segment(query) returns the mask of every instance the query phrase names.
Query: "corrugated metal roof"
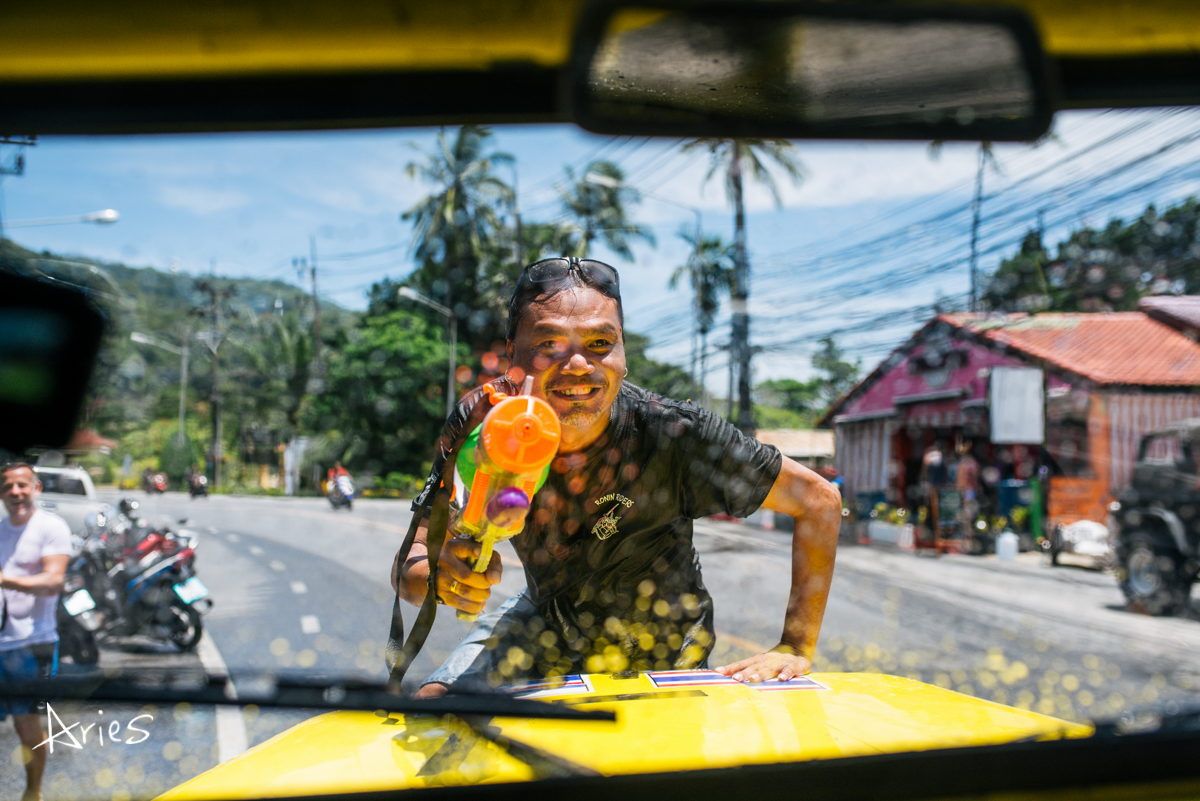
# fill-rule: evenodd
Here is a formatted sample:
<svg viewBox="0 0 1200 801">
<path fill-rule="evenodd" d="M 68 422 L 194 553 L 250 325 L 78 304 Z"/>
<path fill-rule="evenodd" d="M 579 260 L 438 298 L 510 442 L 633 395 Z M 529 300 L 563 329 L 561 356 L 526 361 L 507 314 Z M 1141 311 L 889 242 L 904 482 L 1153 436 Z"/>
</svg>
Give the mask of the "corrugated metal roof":
<svg viewBox="0 0 1200 801">
<path fill-rule="evenodd" d="M 1138 303 L 1138 309 L 1145 312 L 1154 318 L 1177 328 L 1200 330 L 1200 296 L 1153 296 L 1140 299 Z"/>
<path fill-rule="evenodd" d="M 942 315 L 938 318 L 998 345 L 1003 345 L 1104 385 L 1161 386 L 1200 386 L 1200 345 L 1187 335 L 1140 312 L 1104 313 L 976 314 L 963 313 Z"/>
<path fill-rule="evenodd" d="M 801 459 L 833 456 L 835 451 L 835 436 L 833 431 L 825 430 L 793 429 L 775 429 L 771 430 L 758 430 L 755 435 L 760 442 L 777 447 L 782 454 L 794 459 Z"/>
</svg>

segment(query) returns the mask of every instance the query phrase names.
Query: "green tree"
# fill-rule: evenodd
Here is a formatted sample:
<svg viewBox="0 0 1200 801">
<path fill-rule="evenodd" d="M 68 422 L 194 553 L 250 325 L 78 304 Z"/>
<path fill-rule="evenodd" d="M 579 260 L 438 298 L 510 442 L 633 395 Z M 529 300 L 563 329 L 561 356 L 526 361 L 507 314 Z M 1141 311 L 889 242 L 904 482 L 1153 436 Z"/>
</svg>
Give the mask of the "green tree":
<svg viewBox="0 0 1200 801">
<path fill-rule="evenodd" d="M 1160 214 L 1152 204 L 1139 217 L 1127 223 L 1115 218 L 1102 229 L 1081 228 L 1057 245 L 1057 255 L 1052 258 L 1043 244 L 1040 231 L 1027 232 L 1017 253 L 1004 261 L 988 280 L 983 293 L 984 309 L 1033 312 L 1041 311 L 1078 312 L 1135 310 L 1139 297 L 1165 293 L 1188 294 L 1200 293 L 1200 248 L 1195 245 L 1200 228 L 1200 204 L 1192 197 Z"/>
<path fill-rule="evenodd" d="M 444 422 L 445 405 L 444 396 L 448 349 L 443 329 L 418 313 L 403 309 L 365 316 L 358 326 L 346 332 L 329 354 L 324 390 L 305 411 L 307 426 L 322 431 L 334 443 L 330 451 L 355 472 L 380 476 L 394 471 L 419 475 Z"/>
<path fill-rule="evenodd" d="M 646 355 L 646 351 L 651 345 L 650 337 L 625 330 L 624 337 L 624 344 L 629 381 L 650 391 L 678 400 L 685 400 L 691 397 L 689 393 L 691 384 L 690 377 L 687 371 L 675 365 L 654 360 Z"/>
<path fill-rule="evenodd" d="M 232 338 L 229 343 L 239 354 L 246 366 L 234 376 L 239 378 L 243 394 L 251 399 L 255 419 L 263 423 L 271 422 L 273 428 L 288 427 L 293 433 L 299 430 L 301 408 L 308 393 L 314 364 L 313 335 L 294 312 L 283 315 L 247 315 L 247 335 Z M 271 421 L 276 414 L 282 419 Z"/>
<path fill-rule="evenodd" d="M 688 259 L 674 270 L 669 280 L 669 287 L 674 290 L 684 279 L 689 283 L 693 294 L 694 329 L 691 368 L 694 394 L 703 392 L 702 387 L 707 371 L 707 337 L 711 330 L 723 296 L 728 295 L 732 291 L 734 275 L 734 255 L 732 246 L 727 244 L 718 236 L 706 236 L 699 230 L 693 233 L 684 228 L 677 235 L 691 247 Z M 697 348 L 699 352 L 700 370 L 696 372 Z"/>
<path fill-rule="evenodd" d="M 749 319 L 746 307 L 749 291 L 750 272 L 747 253 L 744 199 L 744 185 L 746 176 L 768 188 L 778 207 L 781 201 L 777 185 L 768 163 L 780 168 L 796 184 L 803 180 L 805 170 L 795 154 L 794 146 L 785 140 L 743 139 L 700 139 L 685 143 L 681 152 L 708 151 L 711 166 L 705 178 L 705 183 L 719 172 L 724 174 L 727 197 L 734 210 L 735 233 L 734 250 L 734 283 L 732 298 L 734 308 L 731 337 L 734 350 L 731 356 L 738 368 L 738 401 L 737 426 L 750 434 L 755 427 L 751 397 L 750 373 L 751 351 L 749 343 Z"/>
<path fill-rule="evenodd" d="M 504 228 L 498 210 L 513 203 L 514 191 L 492 172 L 495 166 L 514 162 L 510 154 L 488 150 L 492 133 L 486 126 L 464 125 L 452 137 L 444 130 L 439 132 L 433 152 L 422 152 L 425 159 L 406 165 L 406 176 L 433 185 L 434 191 L 401 215 L 401 219 L 413 223 L 413 254 L 419 267 L 404 282 L 454 310 L 459 320 L 461 334 L 478 349 L 482 338 L 478 333 L 484 326 L 467 326 L 464 333 L 462 323 L 469 322 L 477 300 L 483 252 Z"/>
<path fill-rule="evenodd" d="M 845 353 L 836 343 L 833 337 L 829 336 L 820 340 L 821 347 L 812 357 L 811 364 L 820 374 L 817 379 L 818 396 L 826 408 L 852 388 L 861 374 L 861 359 L 851 362 L 844 360 Z"/>
<path fill-rule="evenodd" d="M 571 166 L 566 168 L 567 186 L 558 189 L 565 212 L 577 222 L 578 234 L 569 253 L 584 258 L 590 254 L 593 242 L 598 238 L 611 250 L 626 260 L 633 261 L 632 241 L 639 239 L 653 246 L 656 241 L 650 229 L 633 222 L 629 217 L 629 208 L 640 201 L 640 192 L 624 184 L 624 172 L 612 162 L 600 160 L 589 163 L 583 174 L 577 177 Z"/>
</svg>

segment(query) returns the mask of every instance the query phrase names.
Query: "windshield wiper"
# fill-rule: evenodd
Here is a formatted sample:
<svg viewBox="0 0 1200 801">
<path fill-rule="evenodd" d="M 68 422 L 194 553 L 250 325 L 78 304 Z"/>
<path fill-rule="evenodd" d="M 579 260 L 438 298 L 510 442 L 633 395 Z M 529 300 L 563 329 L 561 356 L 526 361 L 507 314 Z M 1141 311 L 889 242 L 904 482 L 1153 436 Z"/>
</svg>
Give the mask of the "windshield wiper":
<svg viewBox="0 0 1200 801">
<path fill-rule="evenodd" d="M 430 699 L 414 699 L 388 693 L 384 684 L 352 680 L 333 681 L 263 675 L 252 676 L 172 679 L 162 676 L 142 676 L 137 679 L 97 677 L 58 677 L 47 680 L 20 682 L 0 682 L 0 698 L 41 699 L 52 701 L 91 701 L 169 704 L 185 702 L 206 705 L 254 705 L 265 707 L 398 712 L 408 714 L 453 715 L 600 721 L 616 721 L 615 713 L 609 711 L 583 710 L 550 702 L 520 699 L 504 694 L 456 694 Z"/>
</svg>

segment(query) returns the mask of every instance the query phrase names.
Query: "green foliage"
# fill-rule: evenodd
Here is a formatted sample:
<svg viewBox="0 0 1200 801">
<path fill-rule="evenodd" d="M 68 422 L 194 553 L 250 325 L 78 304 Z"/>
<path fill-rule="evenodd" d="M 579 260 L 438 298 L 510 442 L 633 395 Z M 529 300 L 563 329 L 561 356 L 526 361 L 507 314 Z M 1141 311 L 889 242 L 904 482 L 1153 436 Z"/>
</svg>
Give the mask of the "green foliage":
<svg viewBox="0 0 1200 801">
<path fill-rule="evenodd" d="M 567 254 L 582 257 L 589 256 L 593 241 L 598 238 L 611 250 L 626 260 L 633 261 L 632 240 L 639 239 L 653 246 L 655 239 L 650 229 L 635 223 L 629 219 L 628 208 L 640 202 L 640 192 L 624 184 L 625 173 L 613 162 L 601 160 L 590 162 L 579 177 L 569 165 L 566 169 L 567 186 L 558 188 L 564 211 L 577 221 L 578 235 Z"/>
<path fill-rule="evenodd" d="M 762 404 L 755 404 L 754 411 L 757 427 L 763 429 L 811 429 L 814 424 L 814 415 Z"/>
<path fill-rule="evenodd" d="M 403 283 L 454 310 L 459 319 L 459 335 L 477 351 L 486 348 L 495 337 L 498 321 L 479 307 L 482 277 L 487 274 L 487 258 L 505 229 L 498 211 L 513 204 L 513 189 L 493 174 L 494 167 L 513 163 L 511 154 L 488 151 L 492 134 L 486 126 L 465 125 L 452 137 L 443 129 L 432 152 L 421 151 L 424 160 L 408 163 L 405 174 L 433 186 L 433 192 L 400 216 L 413 222 L 413 253 L 418 267 Z M 372 300 L 391 301 L 396 296 L 376 298 L 373 290 Z"/>
<path fill-rule="evenodd" d="M 774 379 L 761 382 L 756 386 L 756 392 L 760 402 L 765 405 L 800 415 L 810 415 L 819 410 L 822 385 L 821 379 L 816 378 L 806 382 L 801 382 L 794 379 Z"/>
<path fill-rule="evenodd" d="M 704 337 L 710 332 L 722 298 L 732 291 L 734 279 L 734 259 L 733 246 L 725 243 L 718 235 L 707 236 L 698 231 L 694 233 L 684 229 L 679 231 L 678 236 L 691 247 L 687 261 L 675 269 L 669 280 L 669 288 L 674 289 L 686 279 L 691 288 L 698 332 Z"/>
<path fill-rule="evenodd" d="M 982 296 L 984 307 L 991 310 L 1035 312 L 1042 311 L 1073 312 L 1134 310 L 1140 297 L 1165 293 L 1194 294 L 1200 291 L 1200 248 L 1195 244 L 1200 224 L 1200 204 L 1193 197 L 1159 215 L 1152 204 L 1140 217 L 1127 223 L 1116 218 L 1101 230 L 1085 228 L 1072 232 L 1066 241 L 1057 244 L 1057 256 L 1051 257 L 1038 231 L 1028 231 L 1017 253 L 1002 262 L 985 286 Z"/>
<path fill-rule="evenodd" d="M 166 436 L 162 443 L 159 460 L 160 469 L 167 474 L 172 483 L 178 486 L 182 481 L 187 470 L 193 463 L 203 467 L 203 449 L 195 442 L 186 438 L 181 443 L 178 437 L 178 428 L 176 425 L 175 432 Z"/>
<path fill-rule="evenodd" d="M 432 324 L 423 316 L 403 309 L 364 317 L 359 325 L 347 332 L 329 355 L 324 390 L 306 410 L 305 426 L 325 432 L 335 442 L 334 451 L 352 472 L 374 475 L 394 471 L 418 474 L 444 422 L 445 406 L 444 391 L 448 352 L 442 328 Z M 465 346 L 460 345 L 460 364 L 467 353 Z"/>
<path fill-rule="evenodd" d="M 812 365 L 821 375 L 818 379 L 818 396 L 826 408 L 851 389 L 858 380 L 861 373 L 861 358 L 852 363 L 844 360 L 844 352 L 836 343 L 831 335 L 820 340 L 821 347 L 812 357 Z"/>
<path fill-rule="evenodd" d="M 656 361 L 648 357 L 645 352 L 651 345 L 650 337 L 627 331 L 624 333 L 626 362 L 629 371 L 627 379 L 636 385 L 651 391 L 676 400 L 686 400 L 690 398 L 691 384 L 690 377 L 686 370 L 675 365 Z"/>
</svg>

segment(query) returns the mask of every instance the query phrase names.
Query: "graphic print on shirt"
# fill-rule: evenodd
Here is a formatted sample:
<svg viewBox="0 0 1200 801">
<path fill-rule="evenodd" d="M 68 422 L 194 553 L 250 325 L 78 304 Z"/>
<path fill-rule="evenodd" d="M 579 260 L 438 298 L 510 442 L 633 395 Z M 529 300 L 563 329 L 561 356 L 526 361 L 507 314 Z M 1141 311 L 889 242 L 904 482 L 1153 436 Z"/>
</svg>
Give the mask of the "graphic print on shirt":
<svg viewBox="0 0 1200 801">
<path fill-rule="evenodd" d="M 617 524 L 617 513 L 623 508 L 631 507 L 635 502 L 618 493 L 613 493 L 599 498 L 595 502 L 598 506 L 610 501 L 616 501 L 606 514 L 596 523 L 591 532 L 600 540 L 606 540 L 618 531 Z"/>
</svg>

